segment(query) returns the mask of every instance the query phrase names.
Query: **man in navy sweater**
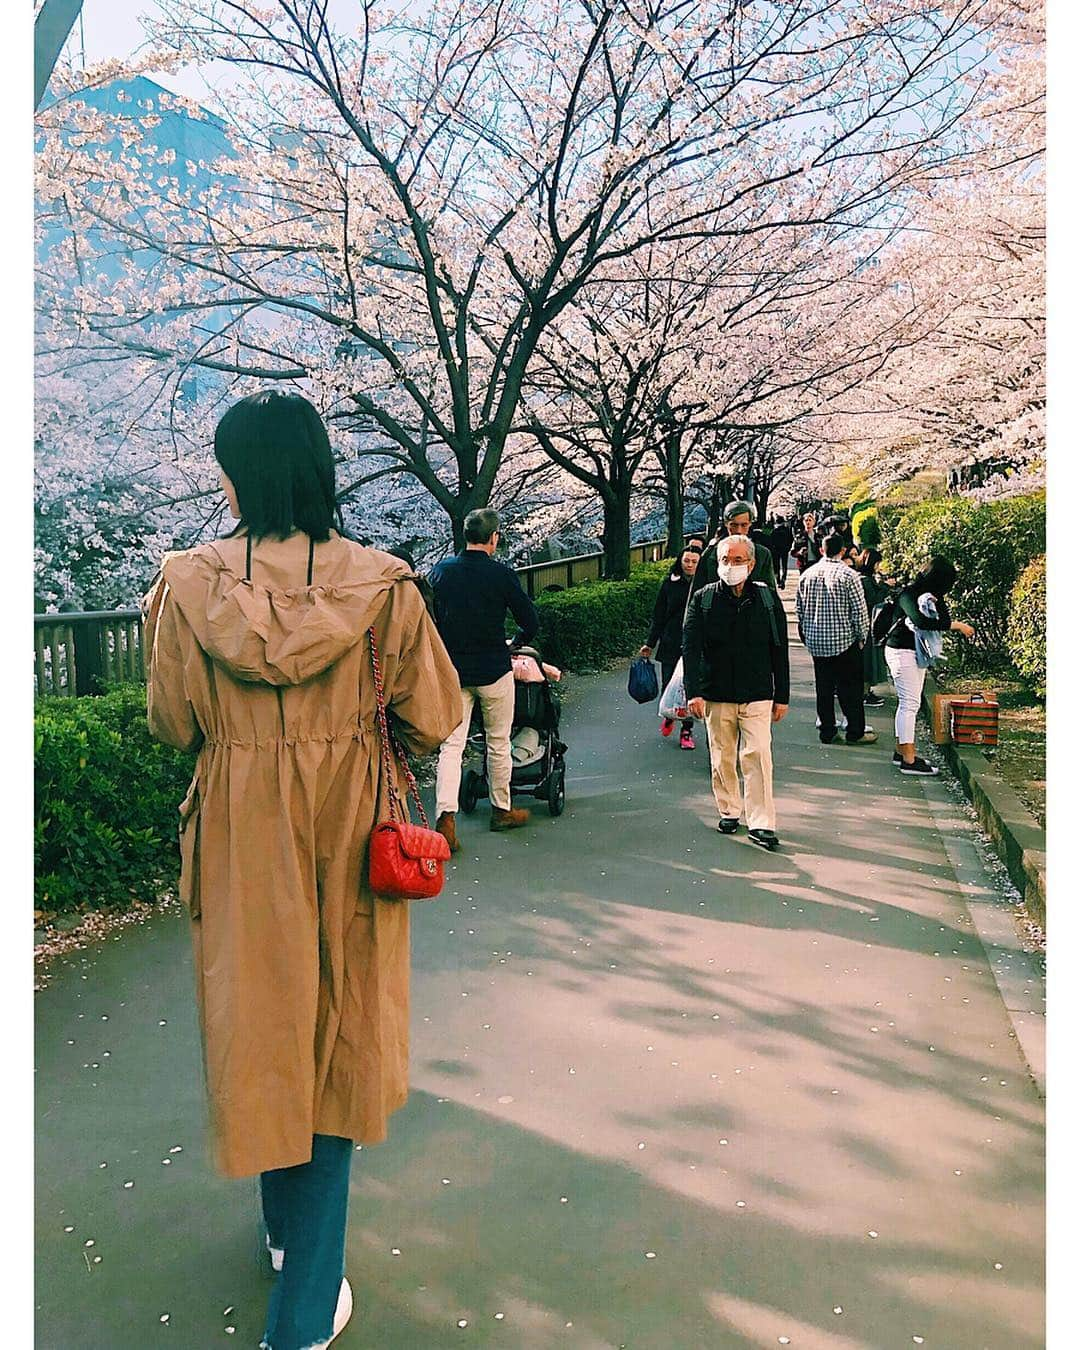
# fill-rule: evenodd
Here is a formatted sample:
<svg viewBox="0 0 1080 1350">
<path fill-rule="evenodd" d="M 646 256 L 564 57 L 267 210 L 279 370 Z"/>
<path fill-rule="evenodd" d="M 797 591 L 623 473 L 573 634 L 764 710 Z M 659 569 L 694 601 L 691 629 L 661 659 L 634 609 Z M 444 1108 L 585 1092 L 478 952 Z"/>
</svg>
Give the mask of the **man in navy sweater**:
<svg viewBox="0 0 1080 1350">
<path fill-rule="evenodd" d="M 461 553 L 436 565 L 428 577 L 434 593 L 436 625 L 459 676 L 462 692 L 462 721 L 440 750 L 437 772 L 437 830 L 445 836 L 453 852 L 459 851 L 455 819 L 461 780 L 462 762 L 475 700 L 479 701 L 484 725 L 491 804 L 491 830 L 516 829 L 529 821 L 529 811 L 512 807 L 510 788 L 512 765 L 510 738 L 515 699 L 514 681 L 505 630 L 507 610 L 520 625 L 513 645 L 529 642 L 539 628 L 539 616 L 512 569 L 492 557 L 499 542 L 500 521 L 496 512 L 485 508 L 468 513 L 464 527 L 466 546 Z"/>
</svg>

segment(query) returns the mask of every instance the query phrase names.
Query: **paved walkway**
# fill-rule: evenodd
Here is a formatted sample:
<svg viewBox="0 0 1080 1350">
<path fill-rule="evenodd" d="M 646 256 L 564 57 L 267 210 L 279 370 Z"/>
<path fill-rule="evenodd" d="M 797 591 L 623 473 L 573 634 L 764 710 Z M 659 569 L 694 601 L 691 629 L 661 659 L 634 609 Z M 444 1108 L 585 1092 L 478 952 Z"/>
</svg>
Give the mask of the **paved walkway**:
<svg viewBox="0 0 1080 1350">
<path fill-rule="evenodd" d="M 348 1260 L 358 1313 L 334 1350 L 412 1350 L 481 1344 L 521 1350 L 696 1350 L 790 1345 L 797 1350 L 1033 1350 L 1042 1345 L 1043 1110 L 968 906 L 993 906 L 992 884 L 962 852 L 970 827 L 941 785 L 893 776 L 886 749 L 821 748 L 815 739 L 809 662 L 797 647 L 792 713 L 777 733 L 776 778 L 783 851 L 773 856 L 716 833 L 703 745 L 691 755 L 658 737 L 655 713 L 628 702 L 622 673 L 573 681 L 564 721 L 570 768 L 567 814 L 508 837 L 488 834 L 484 809 L 462 826 L 465 845 L 440 902 L 414 906 L 413 1092 L 386 1145 L 356 1154 Z M 38 1000 L 38 1345 L 93 1350 L 257 1345 L 269 1283 L 257 1253 L 255 1184 L 219 1181 L 208 1170 L 186 921 L 173 914 L 66 961 Z M 1016 1016 L 1040 1023 L 1042 989 L 1008 936 L 995 954 Z M 891 707 L 871 718 L 887 733 Z"/>
</svg>

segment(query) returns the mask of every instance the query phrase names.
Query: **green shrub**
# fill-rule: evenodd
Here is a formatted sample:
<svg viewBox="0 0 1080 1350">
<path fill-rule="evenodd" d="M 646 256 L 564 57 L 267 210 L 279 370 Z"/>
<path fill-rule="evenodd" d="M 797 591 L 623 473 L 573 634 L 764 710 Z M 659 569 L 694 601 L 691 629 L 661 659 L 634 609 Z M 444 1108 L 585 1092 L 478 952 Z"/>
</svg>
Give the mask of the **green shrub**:
<svg viewBox="0 0 1080 1350">
<path fill-rule="evenodd" d="M 853 535 L 863 548 L 880 549 L 882 534 L 877 511 L 874 507 L 869 507 L 856 513 L 852 520 Z"/>
<path fill-rule="evenodd" d="M 645 641 L 659 587 L 672 569 L 670 560 L 635 567 L 626 581 L 589 581 L 563 591 L 539 596 L 535 602 L 540 615 L 540 628 L 537 643 L 546 660 L 568 669 L 595 668 L 614 658 L 631 655 Z"/>
<path fill-rule="evenodd" d="M 177 811 L 193 771 L 194 757 L 151 740 L 146 722 L 146 691 L 142 685 L 121 685 L 96 698 L 40 699 L 35 710 L 35 907 L 47 914 L 130 904 L 133 899 L 151 901 L 175 879 L 178 870 Z"/>
<path fill-rule="evenodd" d="M 1046 629 L 1046 559 L 1044 555 L 1033 560 L 1024 570 L 1012 589 L 1008 627 L 1008 652 L 1016 669 L 1033 687 L 1040 696 L 1045 696 L 1047 664 Z"/>
<path fill-rule="evenodd" d="M 952 497 L 921 503 L 905 511 L 885 536 L 886 571 L 911 580 L 934 553 L 953 560 L 959 577 L 949 600 L 955 615 L 973 624 L 976 630 L 971 654 L 1000 660 L 1006 655 L 1011 592 L 1026 564 L 1045 552 L 1045 493 L 1038 493 L 982 503 L 963 497 Z M 961 665 L 969 644 L 957 642 L 953 649 Z"/>
</svg>

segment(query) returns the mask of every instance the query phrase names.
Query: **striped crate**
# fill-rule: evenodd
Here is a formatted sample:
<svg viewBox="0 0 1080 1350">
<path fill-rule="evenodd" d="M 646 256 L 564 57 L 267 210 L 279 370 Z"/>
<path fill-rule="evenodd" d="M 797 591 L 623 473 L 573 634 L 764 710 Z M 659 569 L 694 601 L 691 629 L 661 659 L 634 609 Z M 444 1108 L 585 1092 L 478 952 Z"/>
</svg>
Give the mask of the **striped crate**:
<svg viewBox="0 0 1080 1350">
<path fill-rule="evenodd" d="M 999 707 L 997 699 L 989 700 L 979 693 L 962 700 L 953 699 L 950 703 L 950 726 L 953 743 L 963 745 L 994 747 L 998 745 Z"/>
</svg>

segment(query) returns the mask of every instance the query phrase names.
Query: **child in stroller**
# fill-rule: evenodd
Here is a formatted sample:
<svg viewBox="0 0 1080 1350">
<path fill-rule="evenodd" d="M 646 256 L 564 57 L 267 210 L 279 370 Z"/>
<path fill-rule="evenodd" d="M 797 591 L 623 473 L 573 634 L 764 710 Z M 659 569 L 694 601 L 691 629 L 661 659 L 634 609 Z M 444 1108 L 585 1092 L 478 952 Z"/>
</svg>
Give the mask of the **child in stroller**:
<svg viewBox="0 0 1080 1350">
<path fill-rule="evenodd" d="M 560 713 L 551 685 L 562 677 L 560 671 L 542 662 L 539 653 L 531 647 L 519 647 L 511 654 L 515 683 L 515 704 L 511 735 L 512 767 L 510 793 L 528 794 L 546 801 L 552 817 L 561 815 L 565 805 L 565 746 L 558 737 Z M 463 773 L 459 799 L 460 809 L 468 815 L 474 812 L 480 798 L 489 795 L 483 730 L 481 723 L 471 731 L 467 751 L 481 767 L 477 769 L 470 765 Z"/>
</svg>

